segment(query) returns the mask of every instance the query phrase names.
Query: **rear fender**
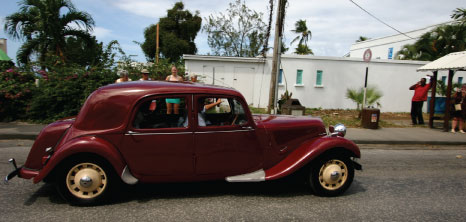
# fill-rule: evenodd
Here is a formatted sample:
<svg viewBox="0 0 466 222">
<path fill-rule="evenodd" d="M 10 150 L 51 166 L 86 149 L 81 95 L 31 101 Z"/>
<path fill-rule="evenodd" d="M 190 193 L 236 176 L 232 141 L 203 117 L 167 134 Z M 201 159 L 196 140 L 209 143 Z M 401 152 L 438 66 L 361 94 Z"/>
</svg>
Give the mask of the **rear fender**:
<svg viewBox="0 0 466 222">
<path fill-rule="evenodd" d="M 47 163 L 42 169 L 36 177 L 34 177 L 34 183 L 37 183 L 44 179 L 49 173 L 65 159 L 76 154 L 88 153 L 97 155 L 107 160 L 113 167 L 118 175 L 122 175 L 121 174 L 126 164 L 120 153 L 118 151 L 113 145 L 104 139 L 92 136 L 82 137 L 76 138 L 66 143 L 55 149 L 55 152 Z"/>
<path fill-rule="evenodd" d="M 336 148 L 342 150 L 339 152 L 344 152 L 349 153 L 349 155 L 353 157 L 360 158 L 360 151 L 357 145 L 353 142 L 342 137 L 333 137 L 327 136 L 318 138 L 317 138 L 308 142 L 304 143 L 299 147 L 291 153 L 284 159 L 276 165 L 270 168 L 265 171 L 265 180 L 273 180 L 281 178 L 289 175 L 306 165 L 312 160 L 316 158 L 325 152 Z"/>
</svg>

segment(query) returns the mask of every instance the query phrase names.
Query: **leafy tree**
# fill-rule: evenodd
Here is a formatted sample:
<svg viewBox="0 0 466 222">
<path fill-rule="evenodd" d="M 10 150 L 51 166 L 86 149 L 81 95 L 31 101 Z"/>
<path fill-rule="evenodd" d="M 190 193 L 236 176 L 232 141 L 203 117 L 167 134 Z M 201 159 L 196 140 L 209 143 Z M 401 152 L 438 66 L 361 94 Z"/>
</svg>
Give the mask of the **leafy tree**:
<svg viewBox="0 0 466 222">
<path fill-rule="evenodd" d="M 15 39 L 20 39 L 25 41 L 18 51 L 17 60 L 21 63 L 28 63 L 31 55 L 38 54 L 39 61 L 44 62 L 47 54 L 59 56 L 62 61 L 65 61 L 66 57 L 64 50 L 66 46 L 66 37 L 73 36 L 88 41 L 92 40 L 89 31 L 93 30 L 94 21 L 88 13 L 76 10 L 73 4 L 68 0 L 23 0 L 19 3 L 21 7 L 19 11 L 8 16 L 5 20 L 4 31 Z M 71 27 L 72 23 L 79 27 Z"/>
<path fill-rule="evenodd" d="M 265 29 L 266 25 L 263 21 L 262 14 L 248 8 L 245 3 L 240 0 L 235 0 L 234 2 L 229 4 L 226 14 L 220 13 L 217 15 L 211 15 L 206 19 L 208 23 L 204 25 L 203 29 L 208 35 L 208 43 L 214 55 L 244 57 L 254 57 L 260 55 L 265 41 L 266 41 L 267 30 Z"/>
<path fill-rule="evenodd" d="M 103 54 L 103 43 L 99 43 L 93 35 L 90 41 L 86 41 L 81 38 L 73 37 L 67 37 L 65 44 L 64 52 L 67 57 L 67 61 L 83 66 L 97 65 L 101 62 L 101 58 Z"/>
<path fill-rule="evenodd" d="M 431 31 L 424 34 L 413 44 L 404 45 L 401 50 L 397 54 L 397 58 L 405 60 L 415 60 L 432 61 L 453 52 L 463 51 L 466 49 L 465 45 L 466 39 L 466 26 L 464 22 L 465 16 L 465 9 L 456 9 L 451 17 L 457 20 L 457 22 L 450 25 L 446 25 L 440 26 Z"/>
<path fill-rule="evenodd" d="M 362 108 L 361 106 L 363 102 L 364 92 L 364 88 L 362 87 L 358 89 L 347 89 L 346 96 L 346 98 L 350 99 L 357 104 L 357 110 L 359 110 Z M 377 101 L 384 95 L 374 86 L 368 86 L 366 89 L 366 102 L 368 106 L 375 104 L 376 102 L 379 107 L 380 105 Z"/>
<path fill-rule="evenodd" d="M 358 36 L 360 37 L 355 41 L 358 42 L 362 42 L 370 39 L 370 38 L 362 36 Z"/>
<path fill-rule="evenodd" d="M 291 42 L 292 45 L 294 42 L 299 41 L 298 44 L 297 48 L 295 49 L 295 53 L 301 55 L 306 55 L 313 54 L 312 50 L 307 46 L 307 42 L 312 38 L 312 33 L 307 27 L 306 21 L 304 20 L 298 20 L 295 24 L 295 30 L 291 30 L 296 34 L 298 34 L 298 36 L 294 38 Z"/>
<path fill-rule="evenodd" d="M 183 54 L 195 54 L 197 51 L 194 41 L 201 27 L 202 20 L 197 10 L 194 15 L 189 11 L 184 9 L 184 4 L 181 2 L 177 2 L 172 9 L 167 10 L 167 16 L 159 19 L 159 42 L 160 52 L 163 58 L 168 58 L 171 62 L 175 62 L 179 60 Z M 148 61 L 154 61 L 156 52 L 156 25 L 154 24 L 147 27 L 144 31 L 145 41 L 140 45 Z"/>
</svg>

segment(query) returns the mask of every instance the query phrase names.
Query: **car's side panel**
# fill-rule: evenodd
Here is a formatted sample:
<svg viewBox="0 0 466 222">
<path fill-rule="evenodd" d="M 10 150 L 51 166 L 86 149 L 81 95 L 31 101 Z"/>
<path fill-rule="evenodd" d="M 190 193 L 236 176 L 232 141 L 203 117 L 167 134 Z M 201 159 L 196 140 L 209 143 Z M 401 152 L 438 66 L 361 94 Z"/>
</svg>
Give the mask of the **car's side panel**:
<svg viewBox="0 0 466 222">
<path fill-rule="evenodd" d="M 38 183 L 44 178 L 57 166 L 65 159 L 75 154 L 92 153 L 100 156 L 106 159 L 114 168 L 117 174 L 120 175 L 126 165 L 124 160 L 120 154 L 117 150 L 112 144 L 105 140 L 101 138 L 93 136 L 86 136 L 82 137 L 76 138 L 68 142 L 57 148 L 55 152 L 47 163 L 39 173 L 34 179 L 34 183 Z"/>
<path fill-rule="evenodd" d="M 326 151 L 335 148 L 341 148 L 348 151 L 355 157 L 360 158 L 360 151 L 356 144 L 351 141 L 341 137 L 333 137 L 328 136 L 324 137 L 319 137 L 302 144 L 302 145 L 291 153 L 284 159 L 276 165 L 270 168 L 265 171 L 266 175 L 265 180 L 271 180 L 278 179 L 286 176 L 296 171 Z"/>
</svg>

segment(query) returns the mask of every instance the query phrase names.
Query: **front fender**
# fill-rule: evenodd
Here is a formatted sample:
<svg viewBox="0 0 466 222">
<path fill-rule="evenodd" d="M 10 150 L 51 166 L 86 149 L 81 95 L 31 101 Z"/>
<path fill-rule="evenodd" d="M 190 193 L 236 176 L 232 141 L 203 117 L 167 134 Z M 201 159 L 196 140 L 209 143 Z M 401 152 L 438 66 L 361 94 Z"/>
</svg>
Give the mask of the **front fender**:
<svg viewBox="0 0 466 222">
<path fill-rule="evenodd" d="M 126 164 L 120 153 L 118 151 L 112 144 L 105 140 L 101 138 L 93 136 L 86 136 L 82 137 L 76 138 L 67 142 L 59 147 L 55 149 L 55 152 L 47 163 L 42 169 L 36 177 L 34 177 L 34 183 L 38 183 L 43 179 L 58 165 L 65 159 L 75 154 L 84 153 L 92 153 L 100 156 L 105 159 L 114 167 L 115 171 L 120 176 Z"/>
<path fill-rule="evenodd" d="M 303 144 L 291 153 L 284 159 L 276 165 L 270 168 L 265 171 L 265 180 L 272 180 L 281 178 L 291 174 L 307 164 L 314 159 L 323 153 L 331 149 L 336 148 L 342 148 L 342 149 L 350 152 L 352 157 L 360 158 L 360 151 L 357 145 L 353 142 L 349 140 L 342 137 L 333 137 L 327 136 L 314 139 Z"/>
</svg>

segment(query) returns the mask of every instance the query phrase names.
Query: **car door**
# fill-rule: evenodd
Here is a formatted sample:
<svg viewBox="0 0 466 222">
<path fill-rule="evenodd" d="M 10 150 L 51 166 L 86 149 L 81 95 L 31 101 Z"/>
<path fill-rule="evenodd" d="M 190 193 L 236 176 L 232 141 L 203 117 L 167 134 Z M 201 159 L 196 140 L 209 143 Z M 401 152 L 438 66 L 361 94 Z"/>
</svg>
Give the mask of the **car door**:
<svg viewBox="0 0 466 222">
<path fill-rule="evenodd" d="M 156 176 L 169 175 L 194 175 L 194 170 L 193 155 L 194 151 L 193 146 L 193 139 L 192 124 L 190 120 L 192 107 L 192 95 L 167 95 L 165 96 L 156 96 L 145 98 L 136 105 L 132 115 L 132 119 L 125 134 L 123 141 L 122 152 L 132 172 L 139 175 Z M 175 114 L 174 105 L 178 103 L 178 114 Z M 172 113 L 167 115 L 167 108 L 170 104 Z"/>
<path fill-rule="evenodd" d="M 250 114 L 245 112 L 246 106 L 241 98 L 237 98 L 229 96 L 198 95 L 194 97 L 195 105 L 195 110 L 194 121 L 196 126 L 194 135 L 195 153 L 195 170 L 197 175 L 204 175 L 215 174 L 221 177 L 225 176 L 241 174 L 251 172 L 261 168 L 262 164 L 262 155 L 255 129 Z M 205 108 L 212 104 L 217 104 L 208 110 Z M 221 102 L 218 104 L 219 98 Z M 204 117 L 204 124 L 202 120 Z"/>
</svg>

